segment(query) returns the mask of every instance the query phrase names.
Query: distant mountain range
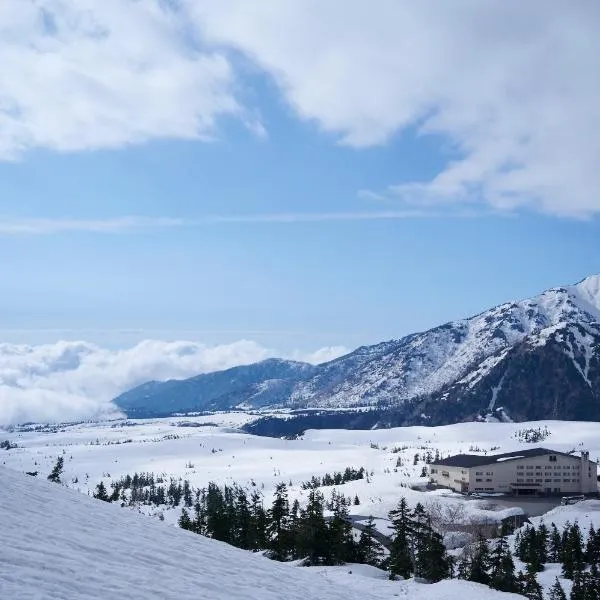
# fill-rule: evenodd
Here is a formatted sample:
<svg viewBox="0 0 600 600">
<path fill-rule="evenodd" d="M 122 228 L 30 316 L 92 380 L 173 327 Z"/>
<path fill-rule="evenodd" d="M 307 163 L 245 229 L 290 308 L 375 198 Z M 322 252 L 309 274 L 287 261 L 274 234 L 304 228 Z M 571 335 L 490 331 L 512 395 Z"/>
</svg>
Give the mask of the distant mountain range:
<svg viewBox="0 0 600 600">
<path fill-rule="evenodd" d="M 451 322 L 429 330 L 371 346 L 365 346 L 337 359 L 317 366 L 285 360 L 273 359 L 179 381 L 149 382 L 119 396 L 114 402 L 131 417 L 180 412 L 276 407 L 331 409 L 369 407 L 394 410 L 398 417 L 395 422 L 440 424 L 486 417 L 517 420 L 544 418 L 600 420 L 600 275 L 594 275 L 572 286 L 551 289 L 531 299 L 503 304 L 467 319 Z"/>
</svg>

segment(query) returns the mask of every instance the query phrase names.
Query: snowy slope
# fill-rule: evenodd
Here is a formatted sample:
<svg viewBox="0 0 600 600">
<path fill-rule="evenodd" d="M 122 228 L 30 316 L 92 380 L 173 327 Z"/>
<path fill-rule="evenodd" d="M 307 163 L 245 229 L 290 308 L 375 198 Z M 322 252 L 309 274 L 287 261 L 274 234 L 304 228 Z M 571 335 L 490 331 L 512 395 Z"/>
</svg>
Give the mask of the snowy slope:
<svg viewBox="0 0 600 600">
<path fill-rule="evenodd" d="M 409 597 L 419 600 L 439 599 L 452 600 L 475 596 L 484 600 L 507 600 L 511 597 L 471 583 L 448 580 L 431 586 L 407 582 L 392 582 L 384 580 L 381 573 L 359 567 L 355 575 L 339 569 L 306 569 L 278 563 L 231 547 L 89 498 L 60 486 L 24 476 L 0 466 L 0 522 L 2 526 L 2 543 L 0 547 L 0 597 L 15 600 L 82 600 L 106 598 L 148 599 L 193 598 L 221 600 L 236 598 L 263 600 L 273 599 L 300 600 L 361 600 Z"/>
<path fill-rule="evenodd" d="M 117 405 L 134 416 L 141 410 L 157 411 L 178 408 L 228 409 L 233 407 L 346 408 L 369 406 L 401 408 L 404 412 L 396 422 L 402 424 L 425 422 L 440 424 L 474 418 L 487 407 L 505 406 L 517 397 L 527 396 L 529 409 L 514 417 L 523 420 L 546 418 L 575 419 L 600 419 L 600 275 L 594 275 L 572 286 L 555 288 L 529 299 L 503 304 L 469 318 L 448 323 L 424 332 L 358 349 L 337 359 L 314 367 L 286 361 L 268 361 L 187 380 L 147 384 L 116 398 Z M 558 389 L 560 382 L 564 383 L 571 399 L 559 409 L 550 410 L 538 398 L 549 394 L 541 384 L 546 383 L 549 389 Z M 531 363 L 525 375 L 517 369 L 524 359 Z M 513 361 L 516 371 L 504 376 Z M 449 399 L 450 411 L 440 404 Z M 596 412 L 585 413 L 591 405 L 596 406 Z"/>
<path fill-rule="evenodd" d="M 594 275 L 568 288 L 555 288 L 530 299 L 501 305 L 467 319 L 448 323 L 428 331 L 373 347 L 374 352 L 368 354 L 362 349 L 357 350 L 364 359 L 357 364 L 354 354 L 342 357 L 319 367 L 318 374 L 297 386 L 291 398 L 291 404 L 335 407 L 381 403 L 396 404 L 400 401 L 437 392 L 446 386 L 465 378 L 481 377 L 503 358 L 509 349 L 526 339 L 546 338 L 549 330 L 567 323 L 580 324 L 595 324 L 600 316 L 600 275 Z M 330 371 L 336 377 L 327 378 Z M 344 371 L 344 378 L 338 375 Z"/>
</svg>

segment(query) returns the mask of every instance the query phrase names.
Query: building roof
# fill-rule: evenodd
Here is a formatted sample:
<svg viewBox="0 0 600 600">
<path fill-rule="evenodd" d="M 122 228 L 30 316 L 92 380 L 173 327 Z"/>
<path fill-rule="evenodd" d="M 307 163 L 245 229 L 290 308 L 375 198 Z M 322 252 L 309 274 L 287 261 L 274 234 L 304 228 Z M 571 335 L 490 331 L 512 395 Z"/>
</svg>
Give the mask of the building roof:
<svg viewBox="0 0 600 600">
<path fill-rule="evenodd" d="M 531 448 L 507 453 L 492 455 L 479 455 L 461 454 L 449 457 L 433 463 L 437 466 L 460 467 L 468 468 L 494 464 L 517 459 L 537 457 L 551 454 L 565 456 L 578 459 L 579 457 L 575 455 L 544 448 Z"/>
</svg>

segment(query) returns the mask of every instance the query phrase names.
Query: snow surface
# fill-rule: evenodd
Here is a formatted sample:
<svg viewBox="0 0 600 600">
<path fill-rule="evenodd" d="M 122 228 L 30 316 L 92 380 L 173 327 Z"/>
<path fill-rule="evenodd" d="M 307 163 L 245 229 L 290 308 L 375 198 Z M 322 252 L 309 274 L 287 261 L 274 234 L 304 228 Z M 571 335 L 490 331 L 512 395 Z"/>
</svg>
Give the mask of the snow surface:
<svg viewBox="0 0 600 600">
<path fill-rule="evenodd" d="M 320 374 L 304 383 L 299 383 L 290 400 L 293 404 L 328 407 L 347 407 L 387 401 L 394 403 L 417 396 L 436 393 L 446 385 L 457 382 L 473 386 L 503 360 L 514 345 L 525 340 L 532 345 L 543 345 L 558 331 L 577 328 L 596 327 L 600 317 L 600 275 L 594 275 L 573 286 L 550 289 L 533 298 L 503 304 L 466 319 L 451 322 L 430 330 L 362 349 L 322 366 Z M 573 334 L 581 353 L 586 357 L 591 357 L 592 335 L 584 336 Z M 584 379 L 588 381 L 585 366 L 578 365 L 571 347 L 571 357 Z M 501 383 L 492 395 L 490 406 L 493 408 Z"/>
<path fill-rule="evenodd" d="M 403 597 L 418 600 L 456 600 L 475 597 L 484 600 L 507 600 L 511 597 L 470 582 L 445 581 L 432 585 L 417 584 L 413 581 L 389 582 L 382 571 L 361 565 L 308 569 L 275 562 L 259 555 L 249 553 L 87 497 L 56 484 L 26 476 L 0 466 L 0 521 L 2 525 L 2 543 L 0 547 L 0 597 L 13 600 L 84 600 L 106 598 L 125 598 L 132 600 L 196 598 L 210 600 L 229 600 L 233 598 L 252 600 L 370 600 Z"/>
<path fill-rule="evenodd" d="M 426 483 L 427 479 L 420 477 L 427 452 L 445 457 L 456 454 L 491 454 L 516 451 L 537 447 L 548 447 L 565 452 L 588 449 L 592 460 L 600 458 L 600 423 L 549 421 L 522 423 L 496 423 L 476 422 L 437 427 L 409 427 L 379 430 L 310 430 L 297 441 L 253 436 L 233 429 L 233 423 L 243 421 L 244 415 L 234 413 L 203 417 L 114 422 L 66 426 L 53 432 L 0 432 L 0 440 L 7 439 L 19 446 L 9 451 L 0 450 L 0 463 L 20 472 L 39 471 L 42 478 L 50 472 L 58 456 L 64 456 L 65 465 L 63 482 L 84 494 L 91 493 L 101 479 L 107 484 L 127 474 L 150 472 L 189 480 L 194 487 L 201 488 L 211 481 L 221 484 L 237 483 L 250 490 L 259 489 L 267 503 L 271 503 L 273 489 L 279 482 L 292 483 L 289 489 L 290 500 L 306 501 L 309 492 L 300 487 L 313 476 L 364 466 L 369 474 L 369 478 L 321 489 L 328 500 L 333 490 L 352 498 L 358 494 L 360 505 L 350 507 L 351 514 L 358 518 L 372 516 L 385 520 L 403 495 L 411 507 L 417 503 L 464 507 L 464 520 L 499 520 L 514 513 L 514 506 L 489 506 L 496 501 L 476 502 L 448 490 L 418 491 L 409 487 Z M 548 439 L 537 444 L 525 444 L 515 438 L 516 432 L 530 427 L 550 430 Z M 163 514 L 167 522 L 175 523 L 180 514 L 180 509 L 159 509 L 144 507 L 146 512 Z M 202 425 L 198 427 L 180 427 L 181 423 Z M 415 453 L 419 455 L 418 464 L 414 464 Z"/>
</svg>

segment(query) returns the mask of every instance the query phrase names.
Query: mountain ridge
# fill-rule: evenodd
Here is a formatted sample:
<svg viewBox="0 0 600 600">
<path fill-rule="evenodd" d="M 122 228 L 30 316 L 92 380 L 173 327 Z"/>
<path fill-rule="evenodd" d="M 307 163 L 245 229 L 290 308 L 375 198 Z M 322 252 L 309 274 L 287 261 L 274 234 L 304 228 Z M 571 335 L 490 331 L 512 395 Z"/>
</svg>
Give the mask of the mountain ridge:
<svg viewBox="0 0 600 600">
<path fill-rule="evenodd" d="M 540 377 L 551 380 L 556 376 L 546 370 L 532 370 L 525 379 L 513 367 L 507 370 L 507 366 L 537 356 L 539 369 L 548 364 L 562 365 L 559 370 L 590 406 L 589 414 L 596 415 L 600 381 L 600 275 L 592 275 L 571 286 L 555 287 L 531 298 L 501 304 L 467 318 L 446 323 L 422 332 L 368 346 L 362 346 L 343 356 L 316 366 L 274 359 L 176 382 L 153 383 L 153 393 L 146 398 L 156 408 L 180 404 L 181 411 L 271 407 L 332 409 L 365 407 L 400 407 L 406 403 L 416 404 L 421 397 L 426 404 L 457 402 L 461 409 L 456 411 L 454 418 L 471 418 L 489 406 L 493 388 L 495 405 L 513 406 L 513 412 L 520 415 L 512 398 L 507 397 L 509 386 L 498 388 L 497 373 L 507 371 L 512 378 L 520 377 L 519 393 L 526 398 L 539 396 Z M 131 398 L 139 394 L 139 387 L 116 398 L 115 403 L 123 410 L 131 410 Z M 224 387 L 213 394 L 204 383 L 213 380 L 230 379 Z M 569 406 L 565 406 L 555 418 L 570 418 Z M 561 357 L 550 360 L 550 353 L 561 352 Z M 555 389 L 563 389 L 563 384 L 557 380 Z M 531 418 L 530 413 L 520 418 Z"/>
</svg>

